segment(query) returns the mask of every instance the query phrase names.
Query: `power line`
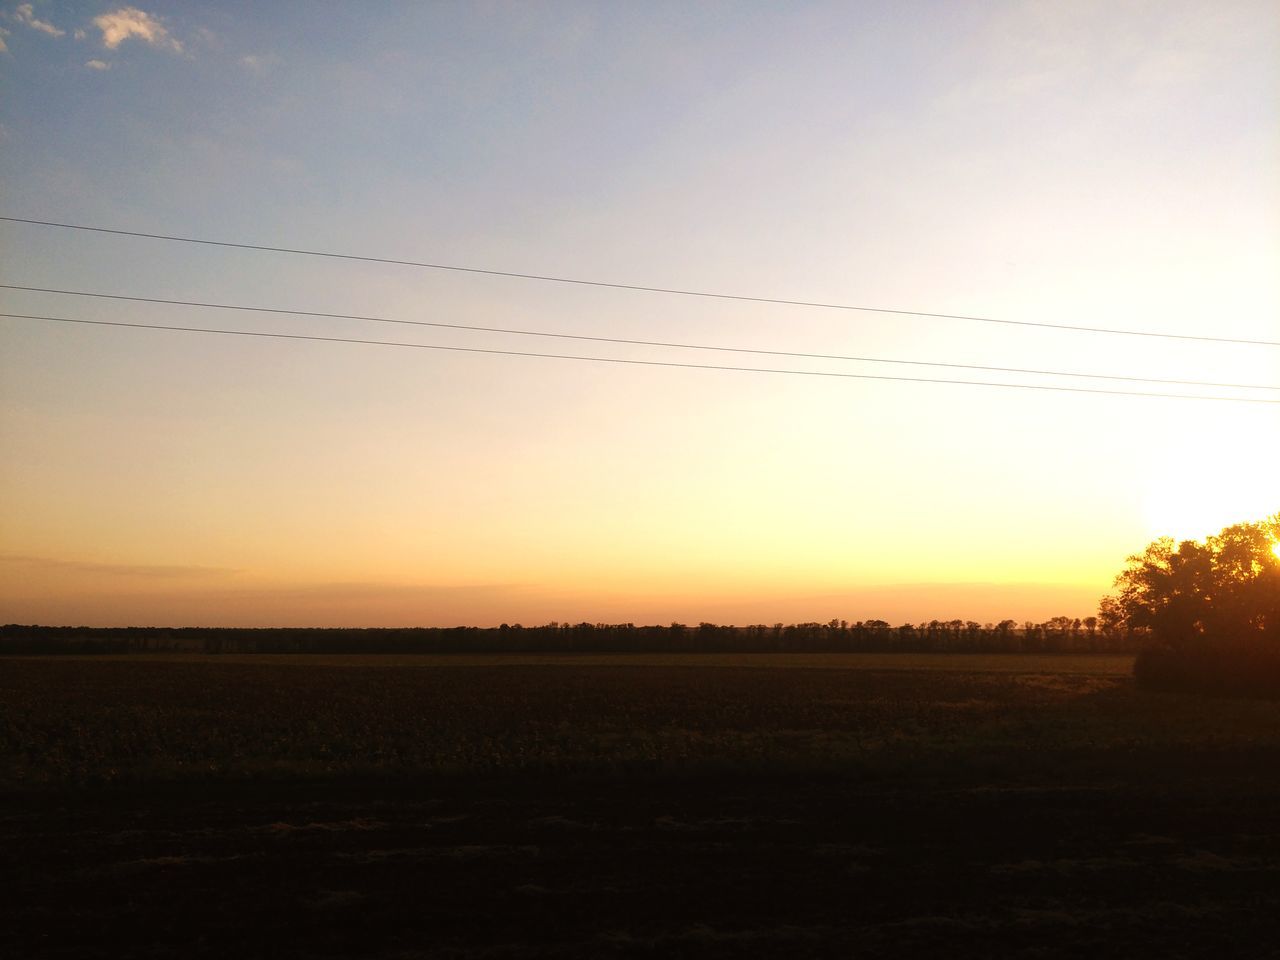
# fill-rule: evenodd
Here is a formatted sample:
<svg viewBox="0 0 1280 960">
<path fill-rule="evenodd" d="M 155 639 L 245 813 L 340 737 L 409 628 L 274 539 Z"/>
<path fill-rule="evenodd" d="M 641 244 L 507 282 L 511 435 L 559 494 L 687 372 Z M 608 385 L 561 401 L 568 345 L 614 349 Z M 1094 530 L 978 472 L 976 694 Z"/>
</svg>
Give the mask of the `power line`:
<svg viewBox="0 0 1280 960">
<path fill-rule="evenodd" d="M 414 320 L 245 305 L 132 296 L 5 284 L 0 284 L 0 289 L 167 305 L 383 323 L 618 344 L 813 359 L 921 366 L 1008 373 L 1122 381 L 1126 382 L 1238 389 L 1280 390 L 1280 386 L 1171 379 L 1004 367 L 961 363 L 839 355 L 620 338 L 430 321 Z"/>
<path fill-rule="evenodd" d="M 0 313 L 0 317 L 101 326 L 307 341 L 435 350 L 479 354 L 689 369 L 727 371 L 915 383 L 961 385 L 1105 395 L 1280 405 L 1280 399 L 1266 399 L 1114 390 L 1041 384 L 1023 384 L 835 372 L 732 366 L 590 356 L 566 355 L 432 344 L 383 341 L 268 332 L 95 320 L 9 313 Z"/>
<path fill-rule="evenodd" d="M 237 242 L 159 234 L 5 216 L 0 216 L 2 221 L 123 236 L 249 250 L 422 268 L 508 278 L 733 301 L 967 321 L 1092 333 L 1264 346 L 1280 346 L 1280 341 L 1245 339 L 1011 320 L 979 316 L 762 297 L 525 273 L 456 265 Z"/>
</svg>

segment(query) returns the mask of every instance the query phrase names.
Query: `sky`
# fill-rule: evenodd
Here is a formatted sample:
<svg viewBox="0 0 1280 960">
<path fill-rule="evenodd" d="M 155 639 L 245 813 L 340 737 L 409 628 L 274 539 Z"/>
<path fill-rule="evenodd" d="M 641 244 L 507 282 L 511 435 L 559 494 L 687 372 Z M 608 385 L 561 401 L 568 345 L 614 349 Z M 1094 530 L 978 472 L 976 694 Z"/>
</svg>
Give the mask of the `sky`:
<svg viewBox="0 0 1280 960">
<path fill-rule="evenodd" d="M 108 3 L 0 3 L 0 216 L 624 284 L 1051 324 L 1278 342 L 1280 337 L 1280 12 L 1272 2 L 513 4 Z M 380 626 L 571 622 L 1038 620 L 1091 614 L 1126 559 L 1157 536 L 1197 537 L 1280 510 L 1280 405 L 581 361 L 0 318 L 0 623 Z M 1272 390 L 1202 387 L 620 344 L 0 290 L 1 313 L 691 364 L 1280 400 L 1280 347 L 703 298 L 199 245 L 0 221 L 0 284 L 709 346 L 1264 386 Z"/>
</svg>

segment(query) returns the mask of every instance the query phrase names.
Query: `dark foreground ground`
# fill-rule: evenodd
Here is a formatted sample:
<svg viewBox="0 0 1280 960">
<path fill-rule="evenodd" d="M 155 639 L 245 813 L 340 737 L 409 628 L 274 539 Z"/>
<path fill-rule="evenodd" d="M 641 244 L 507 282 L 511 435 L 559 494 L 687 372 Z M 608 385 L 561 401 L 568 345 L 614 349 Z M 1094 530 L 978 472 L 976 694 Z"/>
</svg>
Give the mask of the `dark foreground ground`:
<svg viewBox="0 0 1280 960">
<path fill-rule="evenodd" d="M 913 658 L 890 670 L 883 662 L 756 666 L 458 664 L 37 660 L 0 661 L 0 753 L 6 770 L 0 809 L 0 955 L 18 957 L 1280 957 L 1280 704 L 1142 694 L 1110 660 L 930 661 Z"/>
</svg>

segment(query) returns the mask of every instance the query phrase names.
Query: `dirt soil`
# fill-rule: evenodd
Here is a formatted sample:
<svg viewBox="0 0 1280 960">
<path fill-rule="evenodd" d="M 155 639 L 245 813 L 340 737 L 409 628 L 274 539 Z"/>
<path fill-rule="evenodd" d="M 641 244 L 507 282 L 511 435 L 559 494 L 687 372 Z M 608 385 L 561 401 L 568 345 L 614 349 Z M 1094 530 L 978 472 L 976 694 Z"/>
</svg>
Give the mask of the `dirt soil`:
<svg viewBox="0 0 1280 960">
<path fill-rule="evenodd" d="M 1024 787 L 860 784 L 836 779 L 705 778 L 631 781 L 473 779 L 399 784 L 344 782 L 146 787 L 8 798 L 1 818 L 0 954 L 12 957 L 975 957 L 1280 957 L 1280 777 L 1142 784 Z"/>
</svg>

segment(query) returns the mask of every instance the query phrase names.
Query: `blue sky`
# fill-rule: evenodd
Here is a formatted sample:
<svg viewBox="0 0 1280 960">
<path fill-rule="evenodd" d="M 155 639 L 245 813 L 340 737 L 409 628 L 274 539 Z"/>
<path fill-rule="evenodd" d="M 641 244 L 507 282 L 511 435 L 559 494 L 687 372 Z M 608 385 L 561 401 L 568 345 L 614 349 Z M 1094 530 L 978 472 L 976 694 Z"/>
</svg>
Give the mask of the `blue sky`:
<svg viewBox="0 0 1280 960">
<path fill-rule="evenodd" d="M 62 3 L 0 4 L 0 177 L 7 216 L 672 287 L 1008 318 L 1275 340 L 1280 326 L 1280 17 L 1270 3 L 514 4 Z M 0 598 L 0 619 L 311 621 L 298 596 L 384 598 L 323 607 L 326 619 L 391 622 L 598 620 L 997 617 L 1001 584 L 1018 618 L 1090 605 L 1129 553 L 1162 532 L 1193 536 L 1274 510 L 1276 407 L 652 369 L 81 328 L 6 319 L 0 329 L 2 552 L 18 575 Z M 677 298 L 106 237 L 3 223 L 0 282 L 648 339 L 1231 382 L 1275 383 L 1280 351 Z M 564 352 L 563 342 L 139 306 L 0 291 L 5 311 Z M 619 347 L 609 355 L 705 362 L 707 355 Z M 873 373 L 886 367 L 797 360 L 787 366 Z M 976 583 L 985 599 L 959 611 L 955 585 Z M 191 581 L 137 572 L 190 568 Z"/>
</svg>

